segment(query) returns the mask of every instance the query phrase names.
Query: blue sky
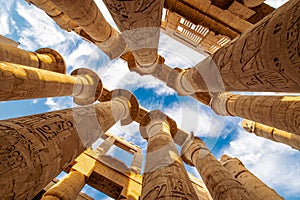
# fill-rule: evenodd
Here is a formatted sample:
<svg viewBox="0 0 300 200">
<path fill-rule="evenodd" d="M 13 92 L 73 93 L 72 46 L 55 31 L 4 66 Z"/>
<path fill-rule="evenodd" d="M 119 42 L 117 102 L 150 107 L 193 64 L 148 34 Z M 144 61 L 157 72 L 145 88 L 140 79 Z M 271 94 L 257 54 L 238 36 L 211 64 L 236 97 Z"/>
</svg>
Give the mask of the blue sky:
<svg viewBox="0 0 300 200">
<path fill-rule="evenodd" d="M 141 105 L 149 110 L 160 109 L 175 120 L 179 128 L 188 132 L 192 131 L 203 139 L 218 159 L 223 153 L 238 157 L 246 166 L 252 172 L 286 199 L 293 200 L 300 198 L 300 153 L 285 145 L 272 142 L 245 132 L 240 126 L 241 119 L 236 117 L 222 117 L 215 114 L 207 107 L 189 97 L 179 97 L 174 91 L 158 80 L 150 76 L 141 76 L 128 70 L 125 62 L 121 60 L 110 61 L 99 49 L 83 40 L 74 33 L 61 30 L 45 13 L 22 0 L 0 1 L 0 34 L 20 42 L 20 48 L 32 51 L 44 47 L 52 48 L 62 54 L 66 61 L 68 74 L 75 69 L 81 67 L 90 68 L 99 74 L 105 86 L 110 89 L 125 88 L 133 92 L 137 97 Z M 59 97 L 42 99 L 0 102 L 0 119 L 5 119 L 67 108 L 74 106 L 71 97 Z M 166 58 L 166 64 L 172 67 L 188 68 L 196 64 L 204 58 L 204 56 L 185 47 L 166 36 L 162 35 L 160 40 L 159 53 Z M 142 147 L 145 153 L 146 143 L 139 135 L 137 122 L 123 127 L 117 124 L 108 131 L 112 133 L 123 137 L 128 141 L 134 142 Z M 110 199 L 107 197 L 87 187 L 83 190 L 96 199 Z M 109 22 L 114 26 L 113 22 L 108 13 L 104 8 L 102 2 L 97 0 L 98 5 Z M 189 171 L 198 177 L 200 177 L 194 168 L 188 167 Z M 109 153 L 113 155 L 121 155 L 119 151 L 112 149 Z M 283 1 L 272 1 L 272 5 L 279 6 Z M 130 155 L 125 162 L 129 163 Z M 98 140 L 97 144 L 102 143 Z"/>
</svg>

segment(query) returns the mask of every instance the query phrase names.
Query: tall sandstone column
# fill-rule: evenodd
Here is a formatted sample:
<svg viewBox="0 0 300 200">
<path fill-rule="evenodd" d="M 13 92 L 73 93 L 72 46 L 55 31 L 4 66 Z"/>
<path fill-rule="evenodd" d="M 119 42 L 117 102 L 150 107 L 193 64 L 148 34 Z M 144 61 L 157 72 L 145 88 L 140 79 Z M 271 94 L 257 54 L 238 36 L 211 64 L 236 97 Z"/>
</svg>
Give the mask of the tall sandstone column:
<svg viewBox="0 0 300 200">
<path fill-rule="evenodd" d="M 218 114 L 222 115 L 237 116 L 251 120 L 273 127 L 299 135 L 300 133 L 300 122 L 299 117 L 300 96 L 251 96 L 230 94 L 226 93 L 222 93 L 214 96 L 211 102 L 211 108 Z"/>
<path fill-rule="evenodd" d="M 99 98 L 102 90 L 102 84 L 98 75 L 89 69 L 80 68 L 73 71 L 72 76 L 53 72 L 15 64 L 7 63 L 0 63 L 0 80 L 3 84 L 0 89 L 0 101 L 25 99 L 42 98 L 60 96 L 74 96 L 74 102 L 80 105 L 85 105 L 93 103 Z"/>
<path fill-rule="evenodd" d="M 43 48 L 39 49 L 35 52 L 30 52 L 2 43 L 0 43 L 0 62 L 6 62 L 18 64 L 46 70 L 65 74 L 66 70 L 66 66 L 65 62 L 63 58 L 59 53 L 52 49 L 48 48 Z"/>
<path fill-rule="evenodd" d="M 247 190 L 254 198 L 256 200 L 283 200 L 283 198 L 277 194 L 274 190 L 270 188 L 258 178 L 254 175 L 244 166 L 240 160 L 236 158 L 232 158 L 226 155 L 223 155 L 220 161 L 225 168 L 229 171 L 231 175 L 237 179 Z"/>
<path fill-rule="evenodd" d="M 201 63 L 183 73 L 184 81 L 190 84 L 194 92 L 203 91 L 207 91 L 206 84 L 204 78 L 208 76 L 217 76 L 211 73 L 211 68 L 217 68 L 220 73 L 218 79 L 224 83 L 225 91 L 260 91 L 283 92 L 300 92 L 300 59 L 299 48 L 300 42 L 299 38 L 300 14 L 300 0 L 291 0 L 256 24 L 255 26 L 244 33 L 238 38 L 234 40 L 225 47 L 222 48 L 213 55 L 211 63 L 202 65 Z"/>
<path fill-rule="evenodd" d="M 210 152 L 207 148 L 203 141 L 197 137 L 191 139 L 183 145 L 182 150 L 182 157 L 185 162 L 190 165 L 196 167 L 204 182 L 211 195 L 214 200 L 252 200 L 254 199 L 242 185 L 236 180 L 231 175 L 221 164 Z"/>
<path fill-rule="evenodd" d="M 121 96 L 123 92 L 119 92 L 119 96 L 115 96 L 109 101 L 78 108 L 68 109 L 46 113 L 0 121 L 0 148 L 1 152 L 0 175 L 0 196 L 4 199 L 31 199 L 56 176 L 60 173 L 62 169 L 68 166 L 78 155 L 84 151 L 85 147 L 91 146 L 99 137 L 103 133 L 113 126 L 120 119 L 124 124 L 134 120 L 132 113 L 138 113 L 138 106 L 136 107 L 137 101 L 133 103 L 134 96 Z"/>
<path fill-rule="evenodd" d="M 295 134 L 284 131 L 268 126 L 252 121 L 244 119 L 242 122 L 242 126 L 245 130 L 258 136 L 261 137 L 277 142 L 285 144 L 290 146 L 295 149 L 300 150 L 300 136 Z"/>
<path fill-rule="evenodd" d="M 137 63 L 141 68 L 145 68 L 149 67 L 155 63 L 158 59 L 157 53 L 161 22 L 163 5 L 163 0 L 134 1 L 104 0 L 104 4 L 105 3 L 113 18 L 115 22 L 122 34 L 126 42 L 134 55 L 135 59 Z"/>
<path fill-rule="evenodd" d="M 109 25 L 98 8 L 96 4 L 93 0 L 84 0 L 86 1 L 78 0 L 63 0 L 65 1 L 57 0 L 50 0 L 54 5 L 66 14 L 87 33 L 91 38 L 96 45 L 108 55 L 111 59 L 116 58 L 121 55 L 126 51 L 127 46 L 122 36 L 114 29 Z"/>
<path fill-rule="evenodd" d="M 140 130 L 141 134 L 148 142 L 145 168 L 143 178 L 143 182 L 141 198 L 143 200 L 147 200 L 164 199 L 168 200 L 175 199 L 188 199 L 192 200 L 197 199 L 197 196 L 187 174 L 172 138 L 177 132 L 177 127 L 175 122 L 160 111 L 152 111 L 145 115 L 140 124 Z"/>
</svg>

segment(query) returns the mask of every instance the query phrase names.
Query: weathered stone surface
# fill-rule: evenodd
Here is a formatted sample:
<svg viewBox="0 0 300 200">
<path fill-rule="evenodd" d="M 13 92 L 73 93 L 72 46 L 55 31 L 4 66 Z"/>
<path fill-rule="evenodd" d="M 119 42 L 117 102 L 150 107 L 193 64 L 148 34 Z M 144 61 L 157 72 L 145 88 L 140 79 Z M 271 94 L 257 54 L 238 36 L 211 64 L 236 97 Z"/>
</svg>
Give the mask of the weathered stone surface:
<svg viewBox="0 0 300 200">
<path fill-rule="evenodd" d="M 295 149 L 300 150 L 300 136 L 297 134 L 292 133 L 284 131 L 268 126 L 252 121 L 244 119 L 242 122 L 242 127 L 247 131 L 256 135 L 260 137 L 263 137 L 270 140 L 288 145 Z"/>
<path fill-rule="evenodd" d="M 196 167 L 204 182 L 211 195 L 214 200 L 242 200 L 240 199 L 246 200 L 250 200 L 254 199 L 242 185 L 236 180 L 229 173 L 209 151 L 206 146 L 200 138 L 197 137 L 193 138 L 182 147 L 182 155 L 183 159 L 186 163 Z"/>
<path fill-rule="evenodd" d="M 283 198 L 277 194 L 274 190 L 270 188 L 265 184 L 258 178 L 247 169 L 240 160 L 236 158 L 232 158 L 226 155 L 223 155 L 220 161 L 224 167 L 228 170 L 233 177 L 239 181 L 256 200 L 283 200 Z"/>
</svg>

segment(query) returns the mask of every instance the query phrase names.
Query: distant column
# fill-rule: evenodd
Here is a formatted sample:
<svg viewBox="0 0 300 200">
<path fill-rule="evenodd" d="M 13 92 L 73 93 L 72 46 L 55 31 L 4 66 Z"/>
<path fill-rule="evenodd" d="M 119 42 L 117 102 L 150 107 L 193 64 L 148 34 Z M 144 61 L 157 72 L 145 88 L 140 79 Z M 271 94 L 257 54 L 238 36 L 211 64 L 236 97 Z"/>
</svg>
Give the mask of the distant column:
<svg viewBox="0 0 300 200">
<path fill-rule="evenodd" d="M 163 0 L 137 1 L 125 1 L 107 0 L 103 0 L 106 5 L 123 36 L 126 42 L 134 55 L 136 61 L 139 67 L 144 68 L 151 67 L 151 65 L 155 64 L 158 59 L 157 53 L 161 22 L 163 5 Z"/>
<path fill-rule="evenodd" d="M 185 143 L 182 148 L 182 157 L 185 162 L 190 165 L 196 167 L 204 182 L 211 195 L 214 200 L 241 200 L 239 199 L 248 200 L 252 200 L 254 199 L 241 184 L 236 180 L 231 175 L 221 164 L 210 152 L 207 148 L 203 141 L 200 138 L 196 137 L 189 140 L 189 142 Z"/>
<path fill-rule="evenodd" d="M 197 199 L 197 196 L 187 174 L 172 138 L 177 132 L 177 127 L 175 121 L 174 121 L 160 111 L 156 110 L 148 113 L 142 120 L 140 124 L 140 131 L 143 138 L 147 139 L 148 142 L 145 168 L 143 177 L 143 181 L 141 199 L 144 200 L 153 200 L 161 198 L 164 199 L 188 199 L 192 200 Z"/>
<path fill-rule="evenodd" d="M 46 70 L 61 73 L 66 73 L 66 66 L 65 62 L 63 58 L 59 53 L 52 49 L 48 48 L 42 48 L 38 50 L 35 52 L 30 52 L 8 45 L 1 43 L 0 44 L 0 62 L 6 62 L 18 64 Z"/>
<path fill-rule="evenodd" d="M 57 0 L 51 0 L 52 3 L 65 13 L 77 24 L 88 34 L 96 45 L 102 50 L 112 59 L 117 57 L 123 54 L 126 50 L 127 46 L 122 36 L 114 29 L 107 22 L 100 11 L 96 4 L 93 0 L 84 0 L 86 1 L 78 0 L 63 0 L 65 1 Z"/>
<path fill-rule="evenodd" d="M 72 171 L 68 174 L 61 180 L 48 190 L 46 191 L 41 200 L 75 200 L 81 190 L 84 186 L 86 182 L 86 178 L 84 175 L 77 171 Z"/>
<path fill-rule="evenodd" d="M 140 174 L 138 173 L 140 173 L 142 169 L 143 155 L 140 148 L 138 147 L 136 152 L 134 152 L 133 158 L 131 164 L 130 169 L 136 173 Z"/>
<path fill-rule="evenodd" d="M 122 90 L 111 97 L 111 101 L 104 102 L 88 106 L 69 109 L 29 116 L 0 121 L 0 148 L 2 152 L 0 156 L 2 160 L 0 164 L 0 196 L 5 199 L 31 199 L 56 176 L 74 160 L 85 148 L 90 146 L 105 132 L 115 124 L 119 119 L 124 124 L 133 120 L 134 113 L 138 113 L 138 104 L 134 96 L 127 91 Z"/>
<path fill-rule="evenodd" d="M 212 61 L 208 64 L 202 64 L 201 62 L 194 67 L 182 73 L 185 81 L 190 84 L 194 92 L 207 91 L 207 87 L 203 78 L 209 76 L 217 76 L 211 73 L 211 68 L 217 68 L 220 74 L 218 79 L 224 83 L 225 91 L 251 91 L 290 92 L 300 92 L 300 74 L 299 65 L 300 61 L 299 48 L 299 32 L 300 0 L 291 0 L 282 6 L 259 22 L 252 28 L 244 33 L 238 38 L 216 52 L 212 57 Z M 216 93 L 221 91 L 212 91 Z"/>
<path fill-rule="evenodd" d="M 225 168 L 229 171 L 231 175 L 237 179 L 247 190 L 254 198 L 256 200 L 283 200 L 283 198 L 277 194 L 274 190 L 270 188 L 258 178 L 249 171 L 243 164 L 240 160 L 236 158 L 232 158 L 226 155 L 223 155 L 220 161 Z"/>
<path fill-rule="evenodd" d="M 6 83 L 0 87 L 0 101 L 28 99 L 62 96 L 74 96 L 74 102 L 80 105 L 90 104 L 96 101 L 100 96 L 102 89 L 102 84 L 98 75 L 89 69 L 80 68 L 73 71 L 72 76 L 53 72 L 15 64 L 7 63 L 0 63 L 0 82 Z"/>
<path fill-rule="evenodd" d="M 258 136 L 261 137 L 277 142 L 285 144 L 290 146 L 295 149 L 300 150 L 300 136 L 295 134 L 284 131 L 268 126 L 248 120 L 244 119 L 242 122 L 242 126 L 245 130 Z"/>
<path fill-rule="evenodd" d="M 254 96 L 238 95 L 225 93 L 223 94 L 215 95 L 211 102 L 211 107 L 216 113 L 221 115 L 238 116 L 244 118 L 286 131 L 299 135 L 300 133 L 300 122 L 299 118 L 298 109 L 300 105 L 300 96 Z"/>
<path fill-rule="evenodd" d="M 106 138 L 96 149 L 97 153 L 102 154 L 106 154 L 113 145 L 115 141 L 115 138 L 112 136 L 110 136 Z"/>
</svg>

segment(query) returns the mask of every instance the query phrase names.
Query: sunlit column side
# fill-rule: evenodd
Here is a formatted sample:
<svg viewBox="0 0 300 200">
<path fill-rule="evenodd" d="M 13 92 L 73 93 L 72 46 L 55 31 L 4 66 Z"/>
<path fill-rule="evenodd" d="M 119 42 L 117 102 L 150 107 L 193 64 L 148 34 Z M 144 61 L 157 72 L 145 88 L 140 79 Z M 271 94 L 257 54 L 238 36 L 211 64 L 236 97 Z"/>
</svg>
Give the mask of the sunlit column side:
<svg viewBox="0 0 300 200">
<path fill-rule="evenodd" d="M 269 187 L 253 174 L 248 170 L 238 158 L 232 158 L 225 154 L 221 157 L 220 161 L 225 168 L 230 172 L 230 174 L 238 180 L 256 200 L 283 200 L 283 198 L 277 194 L 274 190 Z"/>
<path fill-rule="evenodd" d="M 203 78 L 210 75 L 210 69 L 215 66 L 220 73 L 219 79 L 224 82 L 225 91 L 259 91 L 282 92 L 300 92 L 300 72 L 299 68 L 300 64 L 300 56 L 298 51 L 299 41 L 299 29 L 300 1 L 296 0 L 291 0 L 256 24 L 255 26 L 244 33 L 238 38 L 216 52 L 212 57 L 212 61 L 208 64 L 202 64 L 201 62 L 192 68 L 182 73 L 185 81 L 190 84 L 194 92 L 207 91 L 206 83 Z"/>
<path fill-rule="evenodd" d="M 161 22 L 163 5 L 163 0 L 137 1 L 127 1 L 107 0 L 102 1 L 105 3 L 113 18 L 115 22 L 122 34 L 126 42 L 134 55 L 136 61 L 138 66 L 142 68 L 146 68 L 150 67 L 157 61 L 158 57 L 157 53 Z"/>
<path fill-rule="evenodd" d="M 84 175 L 77 171 L 72 171 L 69 173 L 61 180 L 48 190 L 46 191 L 41 200 L 75 200 L 81 190 L 84 186 L 86 182 L 86 178 Z"/>
<path fill-rule="evenodd" d="M 185 162 L 190 165 L 196 167 L 205 184 L 211 195 L 214 200 L 238 200 L 242 199 L 245 200 L 252 200 L 254 199 L 241 184 L 235 179 L 231 175 L 222 165 L 211 153 L 207 148 L 203 141 L 197 137 L 193 137 L 187 142 L 183 145 L 182 150 L 182 157 Z"/>
<path fill-rule="evenodd" d="M 54 5 L 51 1 L 52 0 L 25 0 L 28 2 L 32 3 L 37 7 L 41 9 L 46 12 L 47 15 L 49 16 L 63 29 L 70 31 L 78 27 L 78 26 L 73 20 L 69 18 L 69 16 L 64 13 Z"/>
<path fill-rule="evenodd" d="M 188 199 L 192 200 L 197 199 L 197 196 L 187 174 L 172 137 L 177 133 L 177 127 L 175 121 L 174 121 L 160 111 L 156 110 L 148 113 L 142 120 L 140 124 L 140 130 L 142 137 L 148 141 L 145 168 L 143 176 L 143 182 L 141 199 L 145 200 L 166 199 Z"/>
<path fill-rule="evenodd" d="M 0 146 L 2 150 L 0 168 L 0 196 L 6 199 L 31 199 L 56 176 L 74 160 L 78 155 L 84 151 L 85 147 L 91 146 L 101 135 L 114 125 L 120 119 L 122 124 L 127 124 L 134 120 L 134 113 L 138 113 L 138 104 L 134 96 L 127 91 L 121 90 L 116 90 L 110 101 L 83 107 L 57 111 L 41 114 L 0 121 Z"/>
<path fill-rule="evenodd" d="M 72 76 L 54 72 L 34 68 L 10 63 L 0 63 L 0 82 L 3 83 L 0 89 L 0 101 L 13 100 L 40 98 L 62 96 L 74 96 L 74 102 L 80 105 L 86 105 L 95 102 L 100 96 L 102 89 L 102 84 L 98 75 L 89 69 L 80 68 L 73 71 Z"/>
<path fill-rule="evenodd" d="M 48 48 L 42 48 L 38 50 L 35 52 L 29 52 L 6 44 L 0 43 L 0 62 L 6 62 L 18 64 L 46 70 L 61 73 L 66 73 L 66 66 L 65 62 L 63 58 L 59 53 L 52 49 Z"/>
<path fill-rule="evenodd" d="M 295 134 L 284 131 L 268 126 L 252 121 L 244 119 L 242 122 L 242 127 L 247 131 L 250 133 L 253 133 L 258 136 L 261 137 L 277 142 L 285 144 L 290 146 L 295 149 L 300 150 L 300 136 Z"/>
<path fill-rule="evenodd" d="M 96 45 L 102 50 L 112 59 L 117 57 L 123 54 L 126 50 L 127 46 L 122 36 L 114 29 L 109 25 L 98 8 L 96 4 L 93 0 L 84 0 L 86 1 L 78 0 L 63 0 L 65 1 L 57 0 L 50 0 L 54 5 L 66 14 L 86 32 L 91 38 Z"/>
<path fill-rule="evenodd" d="M 238 95 L 225 93 L 223 94 L 215 95 L 211 102 L 211 107 L 216 113 L 221 115 L 238 116 L 247 119 L 286 131 L 299 135 L 300 133 L 300 123 L 297 109 L 299 108 L 300 104 L 300 96 L 254 96 Z"/>
</svg>

